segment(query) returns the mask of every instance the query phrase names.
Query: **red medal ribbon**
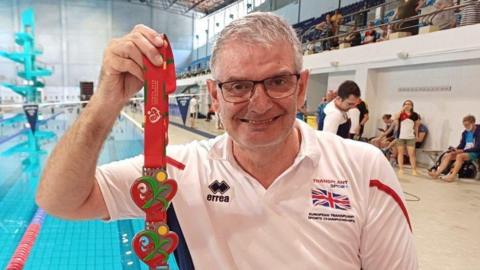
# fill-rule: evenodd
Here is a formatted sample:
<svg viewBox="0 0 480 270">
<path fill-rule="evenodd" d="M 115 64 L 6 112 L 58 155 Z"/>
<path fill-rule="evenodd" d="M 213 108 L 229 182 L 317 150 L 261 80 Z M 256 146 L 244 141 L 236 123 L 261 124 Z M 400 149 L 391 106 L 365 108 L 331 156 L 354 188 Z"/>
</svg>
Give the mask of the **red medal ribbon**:
<svg viewBox="0 0 480 270">
<path fill-rule="evenodd" d="M 173 59 L 173 53 L 167 38 L 165 36 L 166 45 L 158 49 L 163 58 L 163 66 L 155 66 L 144 56 L 145 74 L 145 128 L 144 132 L 145 140 L 145 162 L 144 164 L 145 168 L 166 168 L 166 146 L 168 143 L 168 95 L 175 92 L 176 86 L 175 66 Z"/>
<path fill-rule="evenodd" d="M 145 230 L 138 232 L 132 240 L 133 248 L 140 259 L 152 269 L 168 269 L 167 262 L 169 254 L 177 247 L 179 239 L 176 233 L 169 230 L 167 223 L 167 209 L 177 190 L 177 183 L 168 177 L 166 167 L 167 163 L 179 169 L 183 170 L 185 166 L 181 163 L 171 158 L 166 156 L 166 147 L 168 143 L 168 126 L 169 122 L 168 113 L 169 106 L 168 101 L 168 95 L 176 91 L 176 76 L 172 50 L 167 38 L 165 36 L 165 45 L 157 49 L 163 58 L 163 66 L 155 66 L 145 57 L 143 57 L 145 82 L 145 99 L 144 162 L 143 176 L 135 180 L 131 188 L 131 196 L 135 204 L 146 213 L 145 224 Z"/>
</svg>

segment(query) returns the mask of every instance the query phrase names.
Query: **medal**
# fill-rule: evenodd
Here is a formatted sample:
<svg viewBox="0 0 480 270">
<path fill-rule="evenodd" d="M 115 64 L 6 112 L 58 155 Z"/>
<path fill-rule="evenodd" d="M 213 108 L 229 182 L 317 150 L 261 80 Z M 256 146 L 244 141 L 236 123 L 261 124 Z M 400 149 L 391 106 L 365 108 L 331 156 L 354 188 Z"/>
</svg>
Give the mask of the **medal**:
<svg viewBox="0 0 480 270">
<path fill-rule="evenodd" d="M 143 175 L 134 182 L 130 190 L 131 196 L 136 205 L 146 213 L 144 230 L 136 234 L 132 241 L 134 251 L 140 259 L 152 269 L 169 269 L 167 263 L 169 254 L 173 252 L 178 245 L 179 239 L 176 233 L 169 230 L 166 213 L 170 203 L 177 191 L 177 184 L 175 180 L 169 179 L 166 168 L 167 164 L 183 170 L 184 164 L 166 156 L 166 147 L 168 143 L 168 95 L 174 92 L 176 88 L 176 76 L 172 50 L 167 38 L 165 37 L 166 45 L 158 49 L 163 59 L 163 66 L 154 66 L 144 55 L 145 96 L 144 160 Z"/>
</svg>

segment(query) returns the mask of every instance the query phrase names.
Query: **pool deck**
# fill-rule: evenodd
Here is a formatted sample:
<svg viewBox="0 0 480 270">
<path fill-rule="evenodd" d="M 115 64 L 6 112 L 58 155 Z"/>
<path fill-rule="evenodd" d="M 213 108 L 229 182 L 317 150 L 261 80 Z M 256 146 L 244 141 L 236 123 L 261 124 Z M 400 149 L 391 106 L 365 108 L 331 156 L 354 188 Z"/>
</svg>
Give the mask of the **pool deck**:
<svg viewBox="0 0 480 270">
<path fill-rule="evenodd" d="M 441 269 L 470 270 L 480 270 L 480 219 L 480 181 L 470 180 L 463 180 L 452 183 L 448 183 L 438 180 L 430 180 L 425 169 L 421 169 L 418 176 L 411 176 L 406 168 L 405 174 L 399 177 L 407 202 L 407 208 L 412 222 L 413 232 L 415 237 L 420 269 L 433 270 Z M 200 140 L 205 138 L 195 133 L 174 125 L 170 125 L 169 137 L 172 144 L 186 143 L 192 140 Z M 199 129 L 208 132 L 212 130 L 217 131 L 213 134 L 220 134 L 224 130 L 217 130 L 212 122 L 207 122 L 201 119 L 197 119 L 195 125 Z M 128 112 L 139 124 L 144 119 L 141 114 Z"/>
</svg>

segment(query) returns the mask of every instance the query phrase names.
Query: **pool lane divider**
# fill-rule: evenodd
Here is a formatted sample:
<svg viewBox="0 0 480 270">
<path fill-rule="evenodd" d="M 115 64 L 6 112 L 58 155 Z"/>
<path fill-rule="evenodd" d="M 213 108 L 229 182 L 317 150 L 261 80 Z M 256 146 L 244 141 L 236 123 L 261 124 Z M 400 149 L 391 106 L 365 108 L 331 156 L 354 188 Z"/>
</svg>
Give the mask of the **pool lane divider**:
<svg viewBox="0 0 480 270">
<path fill-rule="evenodd" d="M 22 129 L 16 133 L 12 134 L 12 135 L 1 138 L 0 139 L 0 144 L 2 144 L 20 135 L 29 130 L 29 128 L 24 128 Z M 60 112 L 60 113 L 55 114 L 48 118 L 43 120 L 39 120 L 38 122 L 38 126 L 39 125 L 45 124 L 48 121 L 55 118 L 59 115 L 63 113 L 64 112 Z"/>
<path fill-rule="evenodd" d="M 9 136 L 8 136 L 1 138 L 0 139 L 0 144 L 2 144 L 22 134 L 23 133 L 29 129 L 25 128 L 24 128 L 19 131 Z"/>
<path fill-rule="evenodd" d="M 0 119 L 0 124 L 4 122 L 9 123 L 16 123 L 25 120 L 25 116 L 24 113 L 19 113 L 12 117 L 6 118 L 4 118 Z"/>
<path fill-rule="evenodd" d="M 46 212 L 41 208 L 37 208 L 35 214 L 25 232 L 22 238 L 16 248 L 6 268 L 8 270 L 20 270 L 24 268 L 27 259 L 38 235 L 43 224 L 46 216 Z M 48 118 L 43 120 L 39 121 L 39 124 L 43 124 L 50 120 L 55 118 L 64 112 L 62 112 L 55 114 Z M 16 136 L 20 135 L 23 132 L 29 129 L 25 128 L 20 131 Z"/>
<path fill-rule="evenodd" d="M 46 214 L 44 210 L 40 208 L 38 208 L 30 224 L 24 234 L 22 238 L 6 268 L 8 270 L 20 270 L 24 268 L 27 259 L 33 246 L 43 224 Z"/>
</svg>

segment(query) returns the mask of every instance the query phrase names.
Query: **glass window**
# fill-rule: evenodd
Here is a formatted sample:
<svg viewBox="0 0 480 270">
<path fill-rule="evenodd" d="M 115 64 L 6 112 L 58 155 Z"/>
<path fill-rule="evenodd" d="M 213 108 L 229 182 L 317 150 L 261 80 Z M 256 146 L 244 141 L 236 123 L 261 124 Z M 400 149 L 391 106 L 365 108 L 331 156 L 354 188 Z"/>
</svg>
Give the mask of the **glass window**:
<svg viewBox="0 0 480 270">
<path fill-rule="evenodd" d="M 264 3 L 266 1 L 264 0 L 255 0 L 255 7 L 257 7 Z"/>
</svg>

